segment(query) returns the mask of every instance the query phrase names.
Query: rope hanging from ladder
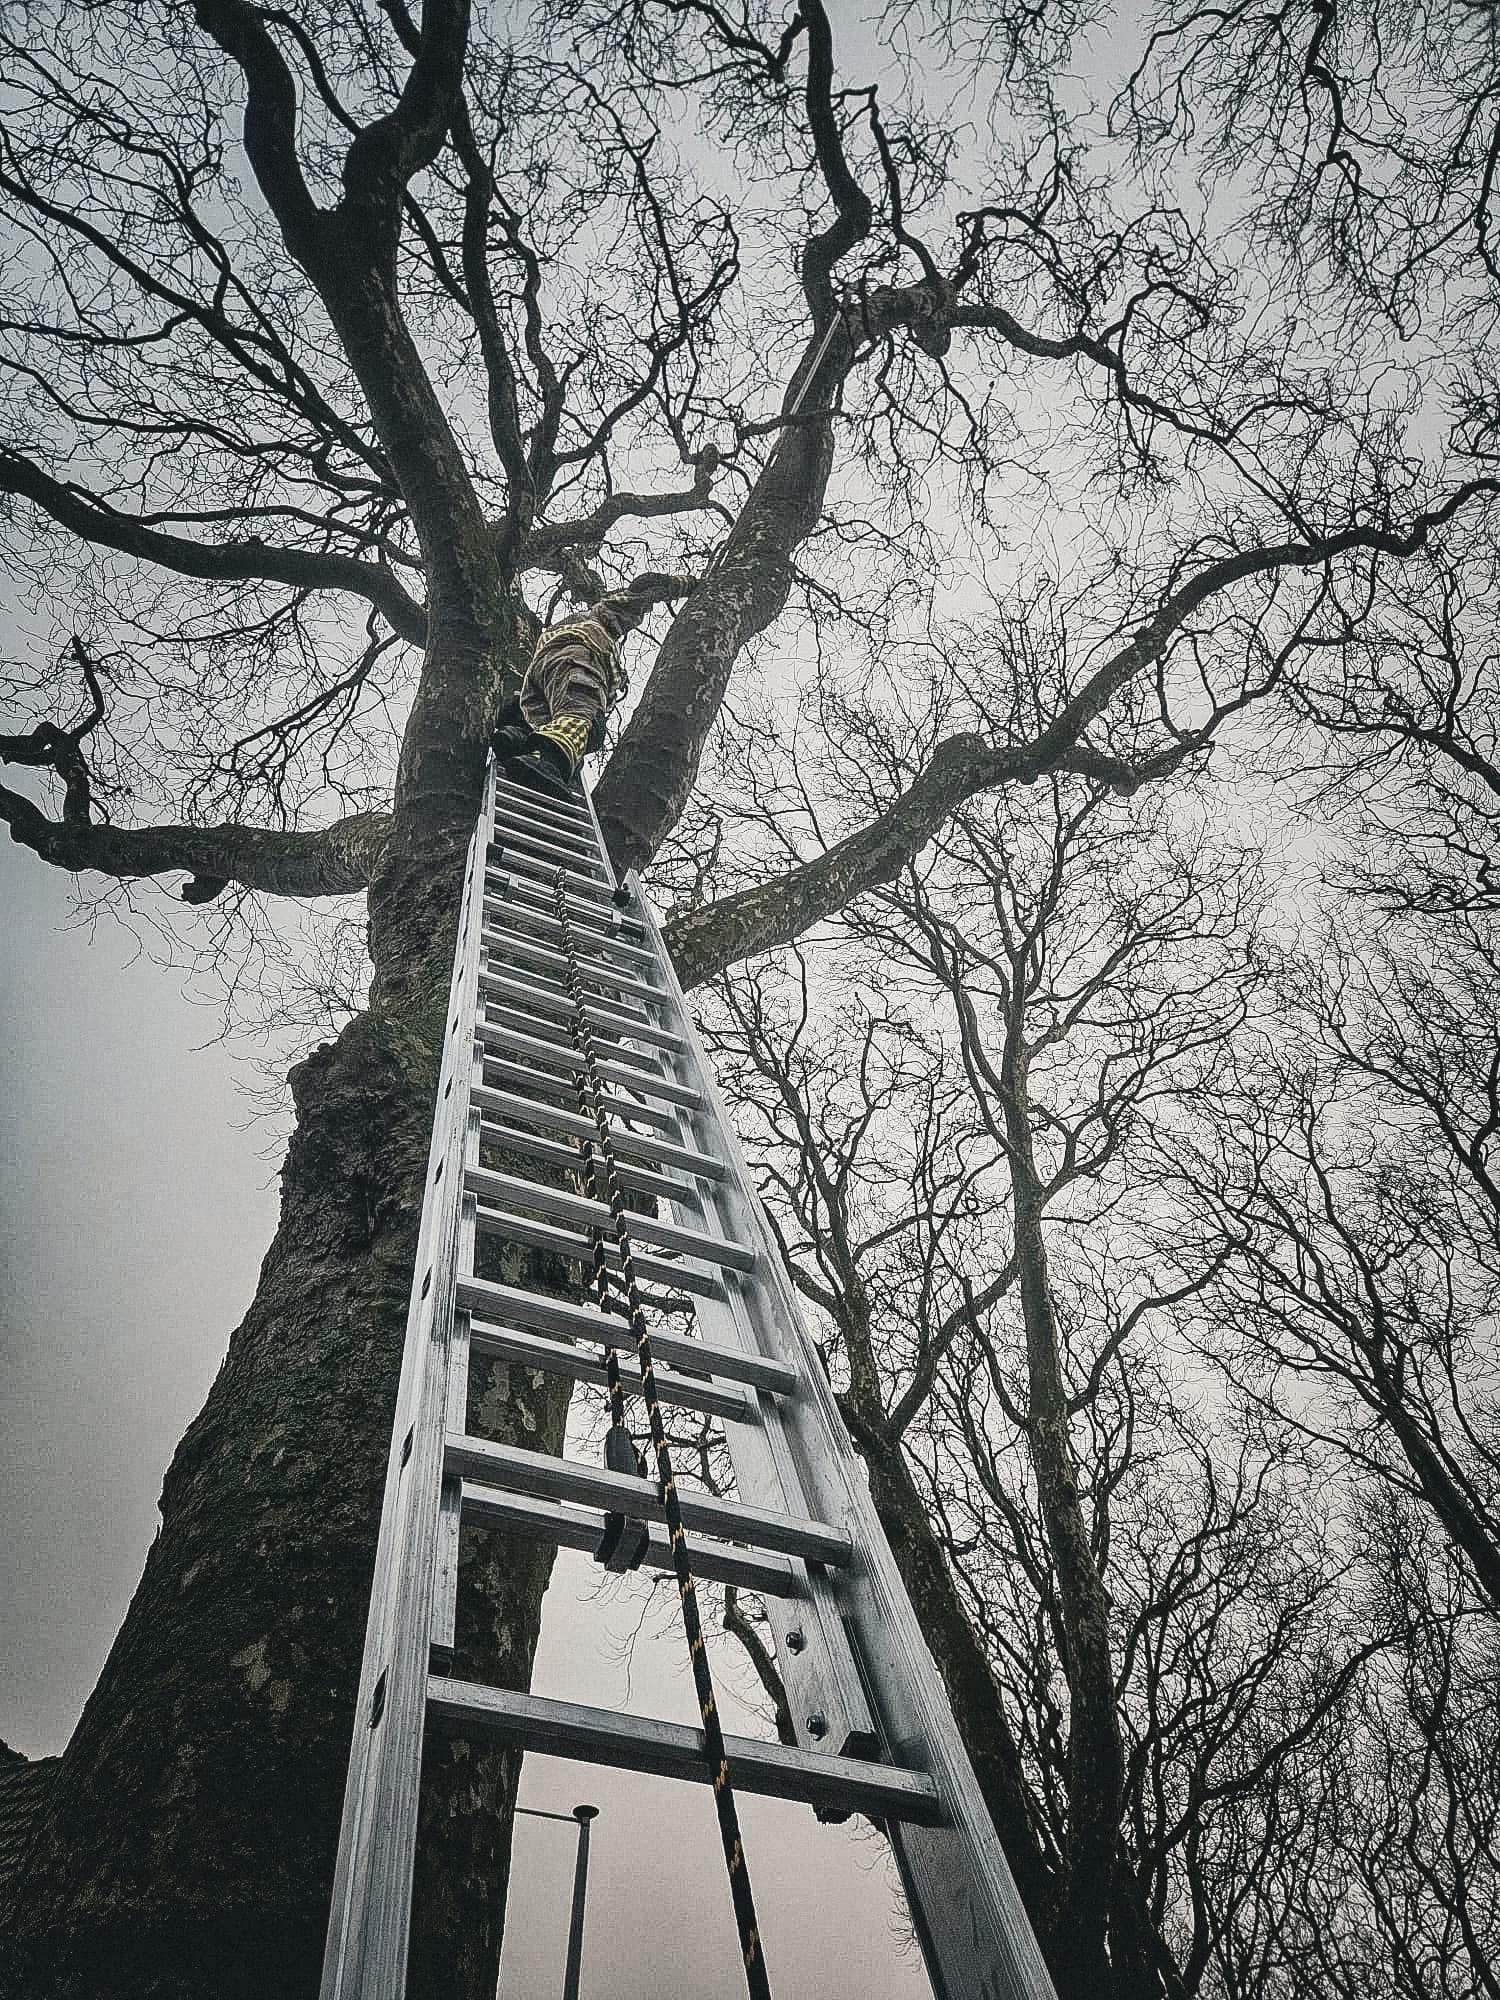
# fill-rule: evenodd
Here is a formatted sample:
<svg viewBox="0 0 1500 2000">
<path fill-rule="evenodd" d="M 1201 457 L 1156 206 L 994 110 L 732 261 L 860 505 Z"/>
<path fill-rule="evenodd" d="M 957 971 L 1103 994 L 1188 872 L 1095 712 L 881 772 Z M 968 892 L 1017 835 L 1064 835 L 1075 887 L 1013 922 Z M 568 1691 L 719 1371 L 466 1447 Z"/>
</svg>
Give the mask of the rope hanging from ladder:
<svg viewBox="0 0 1500 2000">
<path fill-rule="evenodd" d="M 611 1419 L 604 1452 L 608 1469 L 634 1476 L 647 1476 L 646 1464 L 627 1425 L 623 1386 L 616 1349 L 608 1343 L 603 1354 Z M 648 1524 L 620 1513 L 607 1514 L 604 1534 L 596 1551 L 596 1559 L 612 1572 L 624 1573 L 640 1566 L 650 1541 Z M 596 1298 L 602 1315 L 620 1310 L 612 1293 L 602 1230 L 596 1227 L 589 1231 Z M 593 1138 L 586 1136 L 579 1142 L 583 1175 L 592 1198 L 606 1202 L 605 1183 L 596 1161 Z M 585 1116 L 591 1115 L 581 1090 L 578 1097 Z M 627 1298 L 627 1313 L 635 1302 Z"/>
<path fill-rule="evenodd" d="M 572 1009 L 572 1035 L 580 1062 L 573 1079 L 581 1114 L 593 1124 L 595 1136 L 585 1141 L 584 1161 L 593 1194 L 610 1209 L 632 1331 L 684 1627 L 703 1728 L 705 1761 L 711 1773 L 716 1812 L 751 2000 L 771 2000 L 724 1737 L 709 1664 L 666 1433 L 656 1389 L 650 1335 L 635 1270 L 625 1202 L 603 1100 L 602 1083 L 581 985 L 566 897 L 567 869 L 559 866 L 554 883 L 554 905 L 561 934 L 566 983 Z M 605 1361 L 611 1408 L 610 1438 L 622 1440 L 634 1460 L 635 1453 L 625 1422 L 623 1386 L 613 1348 L 607 1346 Z M 594 1280 L 602 1305 L 609 1292 L 602 1235 L 595 1231 Z"/>
</svg>

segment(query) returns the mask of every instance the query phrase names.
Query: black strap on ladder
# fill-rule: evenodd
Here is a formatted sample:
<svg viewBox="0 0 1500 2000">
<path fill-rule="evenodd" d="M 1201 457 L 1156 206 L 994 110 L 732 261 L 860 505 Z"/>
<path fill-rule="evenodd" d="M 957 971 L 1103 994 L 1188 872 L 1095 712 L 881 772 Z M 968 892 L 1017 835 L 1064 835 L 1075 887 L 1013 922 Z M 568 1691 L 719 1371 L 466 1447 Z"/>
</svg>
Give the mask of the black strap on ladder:
<svg viewBox="0 0 1500 2000">
<path fill-rule="evenodd" d="M 559 867 L 554 884 L 554 905 L 560 929 L 566 983 L 572 1007 L 571 1033 L 581 1062 L 574 1078 L 580 1112 L 593 1123 L 597 1137 L 587 1140 L 586 1164 L 596 1198 L 607 1202 L 611 1214 L 640 1373 L 641 1384 L 703 1730 L 705 1761 L 711 1773 L 716 1811 L 751 2000 L 771 2000 L 724 1737 L 708 1659 L 665 1428 L 656 1391 L 650 1335 L 635 1271 L 625 1202 L 602 1098 L 602 1082 L 580 982 L 566 898 L 567 869 Z M 605 1356 L 611 1403 L 611 1437 L 618 1435 L 635 1455 L 624 1425 L 623 1391 L 612 1347 Z M 596 1286 L 603 1268 L 603 1241 L 596 1241 L 594 1263 Z"/>
</svg>

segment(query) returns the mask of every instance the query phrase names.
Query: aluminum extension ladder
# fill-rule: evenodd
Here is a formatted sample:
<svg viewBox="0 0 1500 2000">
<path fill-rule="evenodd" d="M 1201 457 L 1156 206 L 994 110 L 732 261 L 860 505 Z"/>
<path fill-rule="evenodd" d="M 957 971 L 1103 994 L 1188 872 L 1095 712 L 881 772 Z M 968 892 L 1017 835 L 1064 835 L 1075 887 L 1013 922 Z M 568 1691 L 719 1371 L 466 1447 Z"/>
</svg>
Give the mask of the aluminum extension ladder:
<svg viewBox="0 0 1500 2000">
<path fill-rule="evenodd" d="M 562 867 L 586 1018 L 609 1056 L 600 1066 L 613 1145 L 631 1197 L 649 1198 L 652 1212 L 629 1216 L 638 1273 L 693 1298 L 693 1333 L 652 1326 L 659 1397 L 722 1422 L 740 1496 L 681 1495 L 695 1574 L 760 1593 L 767 1610 L 797 1746 L 729 1738 L 734 1787 L 810 1803 L 824 1819 L 864 1813 L 888 1831 L 937 2000 L 1052 2000 L 1053 1989 L 854 1452 L 709 1074 L 659 930 L 633 876 L 623 910 L 589 799 L 544 799 L 497 776 L 493 763 L 470 851 L 336 1868 L 321 2000 L 403 2000 L 424 1732 L 442 1727 L 558 1756 L 707 1781 L 698 1730 L 450 1678 L 461 1519 L 583 1550 L 596 1547 L 608 1512 L 655 1524 L 662 1516 L 654 1481 L 465 1435 L 469 1357 L 483 1354 L 591 1383 L 603 1382 L 602 1347 L 631 1348 L 627 1319 L 475 1275 L 475 1241 L 487 1231 L 588 1265 L 607 1208 L 565 1186 L 481 1166 L 481 1144 L 566 1177 L 591 1126 L 576 1110 L 567 972 L 553 901 Z M 652 1526 L 644 1564 L 670 1570 L 666 1539 Z"/>
</svg>

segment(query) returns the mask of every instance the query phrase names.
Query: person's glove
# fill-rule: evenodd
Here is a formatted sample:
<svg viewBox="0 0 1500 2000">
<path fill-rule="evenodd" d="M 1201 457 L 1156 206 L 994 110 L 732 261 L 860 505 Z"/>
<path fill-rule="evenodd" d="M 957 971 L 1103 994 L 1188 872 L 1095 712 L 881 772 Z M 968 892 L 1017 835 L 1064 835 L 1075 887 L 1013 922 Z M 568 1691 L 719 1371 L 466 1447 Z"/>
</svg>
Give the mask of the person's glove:
<svg viewBox="0 0 1500 2000">
<path fill-rule="evenodd" d="M 498 727 L 491 740 L 493 750 L 498 761 L 503 762 L 526 751 L 533 739 L 533 733 L 528 724 L 521 722 Z"/>
</svg>

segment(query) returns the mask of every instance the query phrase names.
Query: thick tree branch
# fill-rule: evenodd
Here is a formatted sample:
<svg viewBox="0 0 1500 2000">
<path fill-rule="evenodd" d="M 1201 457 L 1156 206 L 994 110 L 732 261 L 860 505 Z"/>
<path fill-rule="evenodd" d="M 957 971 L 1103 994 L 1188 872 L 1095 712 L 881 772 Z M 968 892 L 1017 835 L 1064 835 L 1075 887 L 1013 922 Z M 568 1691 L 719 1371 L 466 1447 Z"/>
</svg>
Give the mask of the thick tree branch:
<svg viewBox="0 0 1500 2000">
<path fill-rule="evenodd" d="M 803 402 L 816 414 L 787 426 L 710 570 L 668 630 L 645 690 L 596 788 L 595 800 L 607 844 L 620 869 L 645 866 L 680 815 L 695 780 L 701 755 L 742 648 L 777 619 L 790 597 L 794 574 L 791 555 L 818 521 L 833 459 L 833 403 L 855 352 L 851 335 L 836 321 L 830 337 L 810 338 L 782 405 L 787 415 Z"/>
<path fill-rule="evenodd" d="M 356 595 L 373 605 L 402 638 L 421 645 L 427 636 L 427 613 L 392 573 L 372 563 L 335 553 L 277 547 L 250 537 L 223 543 L 204 543 L 146 525 L 94 495 L 57 479 L 18 453 L 0 448 L 0 489 L 25 498 L 63 527 L 96 546 L 107 547 L 188 576 L 223 582 L 262 581 L 284 584 L 296 589 L 338 591 Z"/>
<path fill-rule="evenodd" d="M 382 223 L 393 239 L 399 224 L 400 198 L 411 179 L 436 159 L 460 101 L 463 67 L 469 32 L 469 0 L 424 0 L 419 42 L 396 108 L 361 131 L 349 147 L 343 167 L 344 207 L 383 207 Z"/>
<path fill-rule="evenodd" d="M 718 451 L 710 446 L 694 459 L 694 478 L 691 486 L 667 492 L 645 493 L 623 490 L 611 494 L 588 515 L 569 521 L 541 524 L 533 529 L 520 546 L 518 566 L 554 567 L 562 550 L 597 550 L 613 526 L 624 518 L 659 519 L 702 508 L 709 503 L 713 477 L 719 463 Z"/>
<path fill-rule="evenodd" d="M 528 520 L 535 501 L 521 414 L 516 373 L 500 319 L 489 264 L 489 221 L 496 190 L 494 176 L 476 138 L 466 105 L 460 101 L 452 126 L 455 148 L 466 171 L 461 249 L 464 280 L 486 376 L 486 398 L 490 435 L 510 487 L 508 536 L 516 524 Z"/>
<path fill-rule="evenodd" d="M 52 821 L 31 800 L 0 785 L 0 819 L 9 824 L 12 838 L 51 864 L 70 871 L 95 871 L 126 880 L 183 870 L 213 893 L 228 883 L 270 894 L 305 897 L 355 894 L 365 889 L 391 827 L 384 813 L 354 814 L 314 832 L 287 832 L 229 823 L 212 826 L 171 825 L 131 828 L 92 824 L 86 819 Z M 210 898 L 200 891 L 184 899 L 201 902 Z"/>
<path fill-rule="evenodd" d="M 191 876 L 181 895 L 189 903 L 209 902 L 233 881 L 249 889 L 300 897 L 355 893 L 365 888 L 391 829 L 388 814 L 353 814 L 318 832 L 287 832 L 232 823 L 213 826 L 169 825 L 131 829 L 93 822 L 92 779 L 82 743 L 104 718 L 105 704 L 98 673 L 82 643 L 75 637 L 71 646 L 91 699 L 88 713 L 70 728 L 44 721 L 25 733 L 0 734 L 0 762 L 52 770 L 65 786 L 62 819 L 53 821 L 29 798 L 0 784 L 0 820 L 9 825 L 13 839 L 55 866 L 73 871 L 92 870 L 125 879 L 184 870 Z"/>
<path fill-rule="evenodd" d="M 395 275 L 404 177 L 429 160 L 455 107 L 468 19 L 464 0 L 434 0 L 398 107 L 353 141 L 346 164 L 370 141 L 369 166 L 394 201 L 387 206 L 358 179 L 335 209 L 320 209 L 308 191 L 297 154 L 296 81 L 259 12 L 244 0 L 194 0 L 198 23 L 238 63 L 246 85 L 245 146 L 257 179 L 290 251 L 319 293 L 368 404 L 376 431 L 406 500 L 428 572 L 430 609 L 455 640 L 454 654 L 441 673 L 424 675 L 408 735 L 398 795 L 413 783 L 469 793 L 483 726 L 479 664 L 491 655 L 499 594 L 494 552 L 465 458 L 400 308 Z M 416 769 L 430 756 L 436 769 L 432 780 L 419 779 Z M 436 724 L 434 709 L 449 714 L 446 733 Z M 453 736 L 473 738 L 454 747 Z"/>
<path fill-rule="evenodd" d="M 198 23 L 239 66 L 247 84 L 244 143 L 252 168 L 293 256 L 303 263 L 313 251 L 322 215 L 306 183 L 296 151 L 297 97 L 295 80 L 259 10 L 240 0 L 196 0 L 194 12 Z"/>
<path fill-rule="evenodd" d="M 938 745 L 924 770 L 884 813 L 819 856 L 767 882 L 689 913 L 667 926 L 668 943 L 684 987 L 700 983 L 739 959 L 791 940 L 865 891 L 892 879 L 967 798 L 999 784 L 1031 782 L 1050 772 L 1075 772 L 1128 791 L 1171 768 L 1206 740 L 1201 736 L 1177 743 L 1142 764 L 1125 764 L 1081 740 L 1120 690 L 1162 659 L 1172 640 L 1195 611 L 1224 588 L 1250 577 L 1326 565 L 1342 555 L 1364 551 L 1408 558 L 1470 499 L 1500 491 L 1497 481 L 1471 481 L 1405 529 L 1355 527 L 1321 541 L 1277 544 L 1217 559 L 1179 586 L 1090 677 L 1047 726 L 1026 744 L 998 746 L 973 733 L 954 735 Z"/>
<path fill-rule="evenodd" d="M 23 734 L 0 734 L 0 761 L 52 769 L 64 784 L 63 824 L 71 828 L 89 822 L 92 802 L 92 784 L 90 768 L 82 748 L 83 740 L 98 726 L 106 710 L 96 667 L 76 635 L 71 649 L 84 678 L 90 700 L 89 712 L 77 724 L 67 728 L 45 720 Z"/>
<path fill-rule="evenodd" d="M 801 262 L 802 285 L 820 328 L 836 310 L 831 274 L 840 259 L 869 233 L 874 213 L 872 202 L 854 178 L 845 153 L 833 99 L 834 67 L 831 24 L 821 0 L 807 0 L 800 10 L 807 28 L 808 48 L 805 106 L 817 162 L 835 207 L 835 218 L 805 244 Z"/>
<path fill-rule="evenodd" d="M 858 352 L 854 333 L 842 319 L 833 284 L 833 268 L 872 228 L 873 205 L 854 179 L 845 156 L 833 94 L 834 72 L 831 26 L 821 0 L 811 0 L 799 10 L 809 38 L 805 108 L 817 164 L 834 203 L 835 218 L 805 244 L 800 271 L 814 326 L 781 402 L 785 427 L 713 568 L 667 635 L 647 687 L 595 792 L 606 841 L 619 868 L 644 867 L 680 814 L 696 777 L 704 742 L 721 705 L 735 661 L 748 642 L 771 625 L 789 600 L 793 579 L 792 555 L 819 520 L 833 459 L 833 425 L 842 383 Z M 932 302 L 912 296 L 892 291 L 894 310 L 929 315 Z"/>
</svg>

